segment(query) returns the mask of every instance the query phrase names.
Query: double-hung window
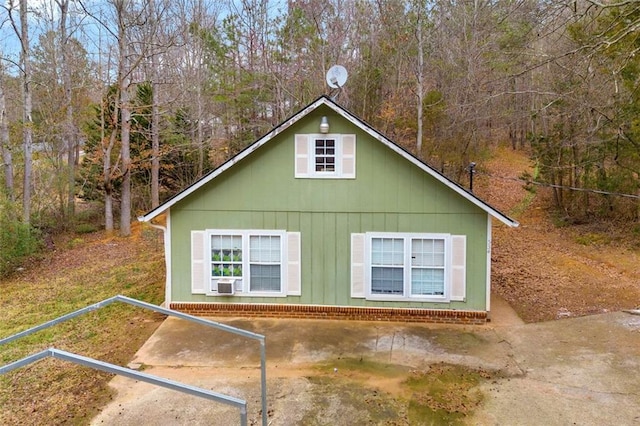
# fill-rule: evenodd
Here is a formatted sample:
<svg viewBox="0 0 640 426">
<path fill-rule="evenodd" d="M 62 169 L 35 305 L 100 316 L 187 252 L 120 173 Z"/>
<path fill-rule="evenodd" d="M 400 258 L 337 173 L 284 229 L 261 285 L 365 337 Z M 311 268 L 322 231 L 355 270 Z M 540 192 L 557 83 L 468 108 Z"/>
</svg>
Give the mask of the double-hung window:
<svg viewBox="0 0 640 426">
<path fill-rule="evenodd" d="M 300 233 L 280 230 L 213 230 L 191 231 L 192 282 L 192 294 L 274 297 L 300 294 Z"/>
<path fill-rule="evenodd" d="M 279 294 L 283 292 L 282 279 L 284 266 L 283 257 L 284 231 L 221 231 L 209 230 L 210 240 L 211 264 L 211 293 L 222 293 L 218 289 L 219 282 L 231 282 L 234 286 L 234 292 L 239 292 L 251 294 Z"/>
<path fill-rule="evenodd" d="M 372 232 L 364 234 L 351 234 L 351 296 L 357 298 L 366 298 L 371 300 L 444 302 L 465 300 L 466 276 L 466 235 L 402 233 Z"/>
<path fill-rule="evenodd" d="M 249 235 L 249 270 L 250 274 L 249 287 L 249 292 L 282 292 L 282 271 L 283 267 L 282 256 L 282 242 L 283 238 L 279 235 Z"/>
</svg>

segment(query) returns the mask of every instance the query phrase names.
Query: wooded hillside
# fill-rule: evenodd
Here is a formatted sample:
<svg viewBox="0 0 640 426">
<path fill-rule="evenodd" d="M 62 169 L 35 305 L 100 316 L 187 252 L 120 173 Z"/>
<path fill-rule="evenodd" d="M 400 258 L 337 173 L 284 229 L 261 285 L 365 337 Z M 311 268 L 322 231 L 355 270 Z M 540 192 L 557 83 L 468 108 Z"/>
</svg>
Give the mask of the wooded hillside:
<svg viewBox="0 0 640 426">
<path fill-rule="evenodd" d="M 530 154 L 535 170 L 520 177 L 528 183 L 553 186 L 553 205 L 568 221 L 581 222 L 608 217 L 635 222 L 639 213 L 640 131 L 640 55 L 640 3 L 626 0 L 372 1 L 353 0 L 225 1 L 185 0 L 46 0 L 38 2 L 11 0 L 1 6 L 0 49 L 0 146 L 4 164 L 0 180 L 0 220 L 9 231 L 0 232 L 0 246 L 14 246 L 18 235 L 33 235 L 33 227 L 45 232 L 78 226 L 80 200 L 96 202 L 101 211 L 99 225 L 128 236 L 132 217 L 153 207 L 227 159 L 321 94 L 336 96 L 338 102 L 437 169 L 466 185 L 469 163 L 475 162 L 478 173 L 484 170 L 483 162 L 497 145 L 507 143 Z M 342 90 L 328 88 L 324 75 L 332 64 L 342 64 L 350 74 Z M 17 254 L 32 250 L 28 243 Z"/>
</svg>

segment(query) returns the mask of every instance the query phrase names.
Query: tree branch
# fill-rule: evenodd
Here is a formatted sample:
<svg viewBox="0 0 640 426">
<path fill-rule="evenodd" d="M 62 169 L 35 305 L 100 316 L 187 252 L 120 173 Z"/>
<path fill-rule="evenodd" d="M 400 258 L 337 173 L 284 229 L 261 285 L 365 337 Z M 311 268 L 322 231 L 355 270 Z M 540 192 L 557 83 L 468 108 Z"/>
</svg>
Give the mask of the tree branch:
<svg viewBox="0 0 640 426">
<path fill-rule="evenodd" d="M 595 6 L 602 8 L 611 8 L 620 7 L 632 4 L 637 4 L 637 0 L 625 0 L 615 3 L 603 3 L 599 1 L 595 0 L 585 0 L 589 3 Z"/>
</svg>

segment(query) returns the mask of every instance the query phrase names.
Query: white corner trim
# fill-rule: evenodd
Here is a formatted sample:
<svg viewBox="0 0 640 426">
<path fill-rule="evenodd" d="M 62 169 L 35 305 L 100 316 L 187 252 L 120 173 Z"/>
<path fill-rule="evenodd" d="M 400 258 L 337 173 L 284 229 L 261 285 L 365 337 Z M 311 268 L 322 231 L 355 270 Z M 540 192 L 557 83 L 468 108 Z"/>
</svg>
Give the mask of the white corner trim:
<svg viewBox="0 0 640 426">
<path fill-rule="evenodd" d="M 486 311 L 489 312 L 491 307 L 491 262 L 492 240 L 492 218 L 489 214 L 487 217 L 487 243 L 486 276 Z"/>
<path fill-rule="evenodd" d="M 165 263 L 165 298 L 164 303 L 166 307 L 170 306 L 171 300 L 171 243 L 170 220 L 170 211 L 166 211 L 166 216 L 167 226 L 165 227 L 151 222 L 151 219 L 147 222 L 150 226 L 163 232 L 164 257 Z"/>
</svg>

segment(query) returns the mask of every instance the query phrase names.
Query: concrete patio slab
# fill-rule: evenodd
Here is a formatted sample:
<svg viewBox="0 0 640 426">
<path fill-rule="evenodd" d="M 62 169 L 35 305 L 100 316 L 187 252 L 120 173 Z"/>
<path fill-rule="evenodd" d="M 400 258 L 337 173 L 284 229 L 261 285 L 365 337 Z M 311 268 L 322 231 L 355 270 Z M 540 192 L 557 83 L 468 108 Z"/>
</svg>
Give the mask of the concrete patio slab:
<svg viewBox="0 0 640 426">
<path fill-rule="evenodd" d="M 380 405 L 385 405 L 384 392 L 394 393 L 393 376 L 379 386 L 381 391 L 366 395 L 340 396 L 338 379 L 334 398 L 330 391 L 319 396 L 318 385 L 312 377 L 317 368 L 331 369 L 345 359 L 364 359 L 421 370 L 434 363 L 445 362 L 500 372 L 500 376 L 481 385 L 480 390 L 485 396 L 483 404 L 468 420 L 469 424 L 494 425 L 640 424 L 640 387 L 636 372 L 640 370 L 640 317 L 624 313 L 615 313 L 524 325 L 506 304 L 487 326 L 444 326 L 440 325 L 316 320 L 224 319 L 224 323 L 265 335 L 267 344 L 268 403 L 270 424 L 279 425 L 311 424 L 350 425 L 370 421 L 364 401 L 380 397 Z M 248 404 L 250 424 L 260 424 L 259 343 L 169 317 L 138 352 L 133 362 L 147 373 L 201 387 L 246 400 Z M 94 419 L 93 424 L 218 425 L 239 424 L 239 411 L 219 404 L 116 376 L 110 384 L 116 391 L 115 399 Z M 315 412 L 318 398 L 322 399 L 322 412 Z M 351 373 L 336 368 L 335 377 Z M 396 424 L 406 424 L 403 419 L 396 419 Z"/>
</svg>

